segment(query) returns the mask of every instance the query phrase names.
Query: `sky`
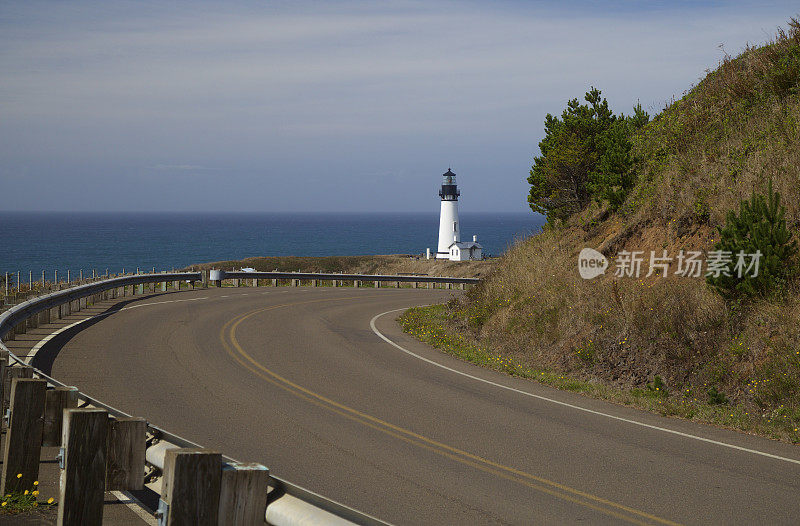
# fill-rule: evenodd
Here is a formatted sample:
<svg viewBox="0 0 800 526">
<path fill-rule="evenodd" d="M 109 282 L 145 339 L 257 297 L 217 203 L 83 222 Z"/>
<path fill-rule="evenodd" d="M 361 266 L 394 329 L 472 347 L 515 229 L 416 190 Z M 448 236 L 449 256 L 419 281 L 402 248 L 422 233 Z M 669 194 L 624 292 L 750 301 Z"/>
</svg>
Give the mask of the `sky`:
<svg viewBox="0 0 800 526">
<path fill-rule="evenodd" d="M 117 211 L 438 212 L 438 185 L 449 166 L 458 174 L 462 212 L 528 212 L 526 179 L 542 136 L 545 114 L 560 114 L 569 99 L 582 96 L 592 85 L 600 89 L 615 111 L 629 113 L 638 100 L 652 116 L 715 67 L 725 52 L 735 56 L 748 44 L 763 43 L 800 10 L 795 2 L 468 2 L 414 1 L 380 2 L 49 2 L 0 0 L 0 210 Z"/>
</svg>

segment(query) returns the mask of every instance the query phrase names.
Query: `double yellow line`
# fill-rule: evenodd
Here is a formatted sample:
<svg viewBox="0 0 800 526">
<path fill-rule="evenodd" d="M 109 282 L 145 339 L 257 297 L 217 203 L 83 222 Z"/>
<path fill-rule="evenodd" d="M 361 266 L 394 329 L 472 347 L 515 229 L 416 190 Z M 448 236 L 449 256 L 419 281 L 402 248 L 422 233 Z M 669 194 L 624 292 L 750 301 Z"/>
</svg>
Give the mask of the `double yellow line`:
<svg viewBox="0 0 800 526">
<path fill-rule="evenodd" d="M 312 404 L 401 440 L 471 467 L 523 485 L 557 498 L 577 504 L 634 524 L 646 525 L 653 524 L 676 525 L 676 523 L 550 480 L 484 458 L 437 441 L 357 410 L 312 391 L 272 371 L 257 361 L 244 350 L 236 338 L 236 329 L 245 321 L 258 314 L 282 308 L 325 302 L 362 298 L 362 295 L 287 303 L 254 310 L 232 319 L 223 326 L 220 333 L 222 344 L 228 354 L 238 363 L 262 379 Z"/>
</svg>

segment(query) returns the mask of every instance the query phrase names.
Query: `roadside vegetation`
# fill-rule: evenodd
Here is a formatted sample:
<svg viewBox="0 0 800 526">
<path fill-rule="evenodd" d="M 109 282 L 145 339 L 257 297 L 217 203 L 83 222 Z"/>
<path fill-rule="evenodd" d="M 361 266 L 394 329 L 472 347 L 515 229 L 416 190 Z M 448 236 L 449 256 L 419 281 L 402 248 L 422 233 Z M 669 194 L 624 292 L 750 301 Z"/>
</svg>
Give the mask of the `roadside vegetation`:
<svg viewBox="0 0 800 526">
<path fill-rule="evenodd" d="M 493 259 L 459 262 L 454 262 L 447 260 L 428 260 L 408 255 L 364 255 L 358 256 L 298 257 L 294 256 L 278 257 L 256 257 L 239 260 L 224 261 L 195 265 L 192 269 L 210 269 L 237 270 L 250 267 L 258 271 L 345 273 L 380 274 L 415 274 L 435 276 L 466 277 L 485 277 L 499 260 Z"/>
<path fill-rule="evenodd" d="M 637 104 L 630 116 L 613 115 L 598 90 L 590 89 L 582 104 L 573 99 L 559 118 L 548 115 L 539 154 L 531 168 L 529 204 L 549 218 L 543 233 L 519 242 L 501 258 L 484 282 L 448 305 L 413 309 L 400 319 L 406 330 L 437 347 L 471 361 L 556 386 L 674 416 L 704 421 L 794 442 L 800 441 L 800 288 L 796 240 L 800 231 L 800 23 L 793 18 L 767 45 L 746 48 L 737 58 L 726 56 L 714 71 L 651 118 Z M 651 250 L 657 255 L 699 251 L 706 262 L 714 251 L 729 251 L 735 256 L 723 267 L 735 276 L 737 252 L 762 252 L 758 277 L 731 280 L 724 276 L 678 276 L 674 259 L 666 273 L 660 268 L 647 277 Z M 610 259 L 607 272 L 587 281 L 578 275 L 578 255 L 583 247 L 595 248 Z M 622 251 L 642 251 L 645 257 L 639 277 L 614 275 Z"/>
</svg>

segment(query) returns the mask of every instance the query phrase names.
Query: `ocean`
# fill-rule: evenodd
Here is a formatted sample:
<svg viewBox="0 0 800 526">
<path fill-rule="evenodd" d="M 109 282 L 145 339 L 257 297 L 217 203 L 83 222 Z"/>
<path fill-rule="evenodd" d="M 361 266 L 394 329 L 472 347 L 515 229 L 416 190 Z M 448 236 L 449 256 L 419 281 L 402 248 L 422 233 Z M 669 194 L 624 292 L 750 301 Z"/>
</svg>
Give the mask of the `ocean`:
<svg viewBox="0 0 800 526">
<path fill-rule="evenodd" d="M 50 280 L 57 269 L 62 280 L 69 269 L 74 277 L 79 270 L 118 273 L 123 270 L 148 269 L 167 270 L 208 262 L 258 256 L 304 256 L 400 254 L 423 254 L 427 246 L 436 251 L 438 231 L 438 214 L 276 213 L 77 213 L 55 212 L 0 212 L 0 273 L 33 272 L 34 279 L 40 279 L 43 269 Z M 543 216 L 532 213 L 460 213 L 462 240 L 471 240 L 476 233 L 486 255 L 500 255 L 517 239 L 538 232 L 544 222 Z"/>
</svg>

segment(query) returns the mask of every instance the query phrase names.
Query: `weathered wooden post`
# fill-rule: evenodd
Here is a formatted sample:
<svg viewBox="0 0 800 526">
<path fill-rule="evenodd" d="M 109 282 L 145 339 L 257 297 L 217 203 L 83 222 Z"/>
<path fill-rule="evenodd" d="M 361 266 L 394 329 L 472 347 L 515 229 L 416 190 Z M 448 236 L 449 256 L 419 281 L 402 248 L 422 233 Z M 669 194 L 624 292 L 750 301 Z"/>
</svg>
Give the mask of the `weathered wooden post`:
<svg viewBox="0 0 800 526">
<path fill-rule="evenodd" d="M 374 288 L 380 288 L 380 282 L 378 281 L 374 281 Z"/>
<path fill-rule="evenodd" d="M 127 490 L 141 490 L 144 486 L 144 475 L 147 422 L 142 418 L 119 418 L 109 422 L 105 485 L 106 491 Z"/>
<path fill-rule="evenodd" d="M 61 446 L 63 427 L 63 417 L 64 409 L 76 408 L 78 403 L 78 389 L 75 387 L 64 387 L 58 386 L 52 389 L 48 389 L 46 393 L 43 426 L 42 446 L 49 447 L 56 447 Z"/>
<path fill-rule="evenodd" d="M 299 280 L 295 279 L 291 279 L 291 286 L 293 287 L 297 287 L 299 284 Z"/>
<path fill-rule="evenodd" d="M 253 278 L 252 282 L 252 286 L 254 287 L 258 287 L 258 280 L 257 278 Z"/>
<path fill-rule="evenodd" d="M 354 280 L 354 285 L 353 283 L 354 288 L 359 288 L 359 284 L 360 284 L 359 280 Z"/>
<path fill-rule="evenodd" d="M 59 526 L 83 525 L 88 526 L 101 526 L 103 511 L 108 432 L 108 414 L 104 409 L 80 408 L 78 409 L 65 409 L 63 414 L 62 451 L 62 469 L 60 479 L 58 521 Z"/>
<path fill-rule="evenodd" d="M 460 286 L 460 290 L 465 290 L 465 283 L 461 283 Z"/>
<path fill-rule="evenodd" d="M 428 288 L 431 289 L 435 288 L 435 283 L 433 282 L 429 282 L 428 284 Z"/>
<path fill-rule="evenodd" d="M 192 525 L 201 526 L 216 526 L 218 521 L 222 468 L 220 454 L 211 450 L 188 448 L 167 449 L 164 460 L 164 472 L 162 494 L 162 499 L 166 505 L 162 519 L 166 526 Z"/>
<path fill-rule="evenodd" d="M 33 376 L 33 368 L 27 366 L 12 365 L 14 366 L 7 366 L 5 370 L 3 394 L 3 412 L 10 407 L 10 398 L 12 390 L 12 383 L 15 378 L 31 379 Z"/>
<path fill-rule="evenodd" d="M 37 379 L 23 378 L 15 378 L 10 386 L 12 390 L 10 403 L 11 415 L 8 429 L 6 435 L 3 457 L 2 479 L 0 487 L 0 494 L 5 495 L 26 490 L 33 490 L 34 484 L 38 479 L 43 427 L 43 417 L 45 405 L 46 381 Z"/>
<path fill-rule="evenodd" d="M 269 470 L 261 464 L 230 463 L 222 467 L 218 522 L 218 526 L 248 526 L 258 524 L 263 524 L 266 512 L 267 500 L 267 489 L 269 481 Z"/>
<path fill-rule="evenodd" d="M 312 279 L 311 282 L 311 286 L 313 287 L 317 287 L 317 281 L 316 279 Z"/>
<path fill-rule="evenodd" d="M 9 357 L 9 351 L 4 349 L 0 349 L 0 411 L 3 410 L 3 402 L 4 398 L 5 386 L 6 368 L 8 367 Z"/>
<path fill-rule="evenodd" d="M 278 285 L 278 280 L 279 279 L 276 278 L 272 279 L 272 285 L 273 287 L 277 287 Z"/>
</svg>

